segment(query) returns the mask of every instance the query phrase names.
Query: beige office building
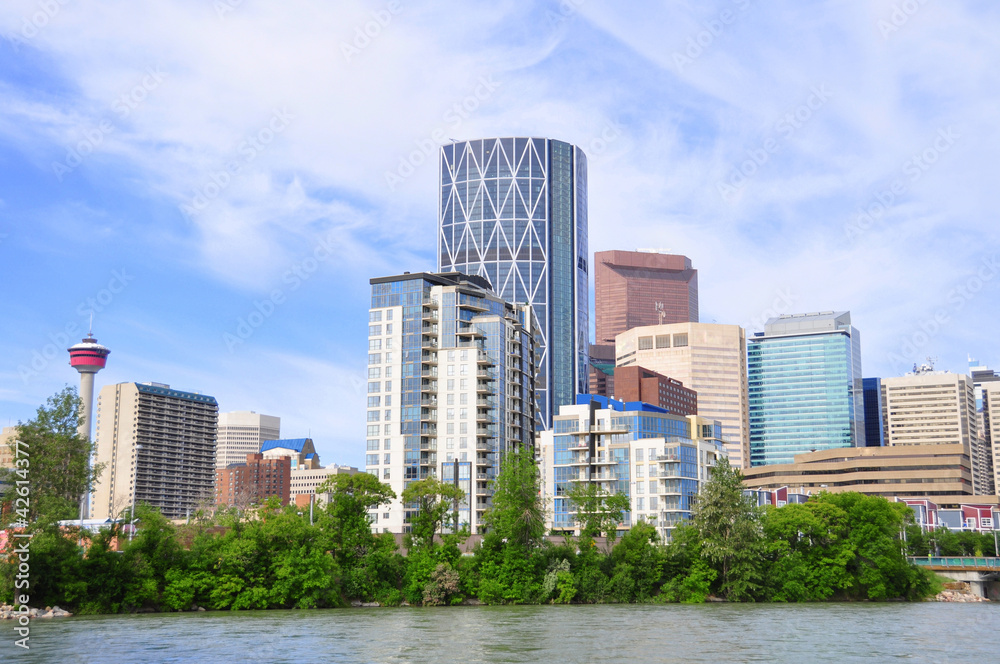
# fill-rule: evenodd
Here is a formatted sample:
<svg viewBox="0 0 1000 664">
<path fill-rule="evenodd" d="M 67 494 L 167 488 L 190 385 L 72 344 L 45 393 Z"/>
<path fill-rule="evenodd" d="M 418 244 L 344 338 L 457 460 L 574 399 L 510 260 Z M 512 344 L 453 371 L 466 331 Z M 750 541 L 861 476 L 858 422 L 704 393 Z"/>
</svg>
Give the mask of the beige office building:
<svg viewBox="0 0 1000 664">
<path fill-rule="evenodd" d="M 0 469 L 8 468 L 14 468 L 14 450 L 11 446 L 17 435 L 17 427 L 3 427 L 0 431 Z"/>
<path fill-rule="evenodd" d="M 749 488 L 771 490 L 787 487 L 790 493 L 814 494 L 824 491 L 835 493 L 849 491 L 885 497 L 926 497 L 943 504 L 950 502 L 947 498 L 973 495 L 972 466 L 966 447 L 957 442 L 888 447 L 837 448 L 796 455 L 793 463 L 760 466 L 744 470 L 744 485 Z"/>
<path fill-rule="evenodd" d="M 745 331 L 740 326 L 688 322 L 633 328 L 616 336 L 616 367 L 637 365 L 683 382 L 684 386 L 697 392 L 698 415 L 721 422 L 723 436 L 731 465 L 741 468 L 749 468 L 748 398 Z"/>
<path fill-rule="evenodd" d="M 104 465 L 90 500 L 90 519 L 120 518 L 125 509 L 136 503 L 146 503 L 158 509 L 166 518 L 175 519 L 187 517 L 202 505 L 212 505 L 215 494 L 215 450 L 218 406 L 215 397 L 171 389 L 169 385 L 154 383 L 122 383 L 104 386 L 98 396 L 95 432 L 96 444 L 94 463 Z"/>
<path fill-rule="evenodd" d="M 216 468 L 224 468 L 232 463 L 245 463 L 246 455 L 259 452 L 264 441 L 280 439 L 280 417 L 259 414 L 254 411 L 232 411 L 218 414 L 218 439 L 216 455 Z"/>
<path fill-rule="evenodd" d="M 291 483 L 290 488 L 291 500 L 299 505 L 307 505 L 314 494 L 316 504 L 321 505 L 326 503 L 329 497 L 326 493 L 317 495 L 316 489 L 333 476 L 342 474 L 353 475 L 359 472 L 357 468 L 333 464 L 324 468 L 314 468 L 292 469 L 291 474 Z"/>
<path fill-rule="evenodd" d="M 980 436 L 992 457 L 992 464 L 994 475 L 994 492 L 1000 495 L 1000 382 L 994 382 L 983 385 L 982 389 L 983 411 L 983 432 L 985 436 Z"/>
<path fill-rule="evenodd" d="M 904 446 L 961 444 L 968 455 L 972 464 L 973 487 L 975 495 L 987 495 L 995 493 L 991 453 L 979 435 L 973 381 L 968 375 L 934 370 L 926 365 L 902 377 L 883 378 L 882 383 L 886 404 L 886 445 L 895 447 Z"/>
</svg>

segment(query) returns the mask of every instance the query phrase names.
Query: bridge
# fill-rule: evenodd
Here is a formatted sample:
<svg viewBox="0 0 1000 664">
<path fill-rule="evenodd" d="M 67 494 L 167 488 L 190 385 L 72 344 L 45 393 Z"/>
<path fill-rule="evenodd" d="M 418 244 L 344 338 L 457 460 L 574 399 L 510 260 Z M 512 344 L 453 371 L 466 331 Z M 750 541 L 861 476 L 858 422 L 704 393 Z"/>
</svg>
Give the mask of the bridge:
<svg viewBox="0 0 1000 664">
<path fill-rule="evenodd" d="M 907 558 L 910 562 L 942 574 L 958 581 L 968 582 L 972 591 L 982 597 L 989 597 L 988 587 L 1000 578 L 1000 557 L 978 557 L 952 556 L 936 557 L 932 556 L 924 557 L 915 556 Z"/>
</svg>

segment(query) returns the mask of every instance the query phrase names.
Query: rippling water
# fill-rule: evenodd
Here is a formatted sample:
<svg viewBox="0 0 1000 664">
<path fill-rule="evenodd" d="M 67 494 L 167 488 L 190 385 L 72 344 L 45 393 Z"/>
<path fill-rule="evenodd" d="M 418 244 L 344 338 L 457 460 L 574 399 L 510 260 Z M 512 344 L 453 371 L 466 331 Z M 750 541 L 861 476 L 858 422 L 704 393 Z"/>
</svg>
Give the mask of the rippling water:
<svg viewBox="0 0 1000 664">
<path fill-rule="evenodd" d="M 1000 662 L 1000 604 L 917 604 L 739 605 L 654 606 L 642 605 L 358 609 L 86 617 L 32 623 L 29 652 L 13 646 L 15 635 L 11 621 L 0 623 L 0 662 L 21 661 L 59 664 L 157 662 L 253 663 L 366 662 L 795 662 Z"/>
</svg>

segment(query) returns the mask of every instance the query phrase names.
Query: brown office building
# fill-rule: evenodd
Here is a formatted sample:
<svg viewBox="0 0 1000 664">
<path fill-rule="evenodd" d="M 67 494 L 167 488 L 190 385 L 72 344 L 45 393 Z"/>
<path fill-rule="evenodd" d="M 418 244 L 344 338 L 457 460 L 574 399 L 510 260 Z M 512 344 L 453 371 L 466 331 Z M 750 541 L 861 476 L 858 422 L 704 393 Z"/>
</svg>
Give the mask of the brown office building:
<svg viewBox="0 0 1000 664">
<path fill-rule="evenodd" d="M 699 316 L 697 270 L 693 269 L 691 261 L 686 256 L 632 251 L 606 251 L 595 253 L 594 261 L 595 295 L 595 328 L 597 344 L 614 344 L 617 335 L 635 327 L 671 323 L 698 322 Z"/>
<path fill-rule="evenodd" d="M 291 459 L 288 455 L 276 458 L 266 458 L 260 453 L 247 454 L 245 463 L 230 464 L 225 468 L 216 469 L 216 504 L 221 505 L 245 507 L 262 503 L 266 499 L 273 496 L 280 498 L 282 505 L 288 505 L 290 498 Z"/>
<path fill-rule="evenodd" d="M 837 448 L 795 455 L 793 463 L 768 465 L 743 469 L 745 486 L 752 489 L 775 489 L 787 487 L 790 492 L 806 494 L 853 491 L 871 495 L 906 498 L 926 497 L 938 502 L 948 503 L 947 497 L 973 496 L 972 467 L 967 446 L 957 443 L 885 447 Z"/>
<path fill-rule="evenodd" d="M 683 416 L 697 415 L 697 393 L 693 390 L 684 387 L 682 382 L 639 366 L 617 367 L 614 376 L 614 399 L 626 402 L 639 401 L 667 409 L 670 413 Z"/>
</svg>

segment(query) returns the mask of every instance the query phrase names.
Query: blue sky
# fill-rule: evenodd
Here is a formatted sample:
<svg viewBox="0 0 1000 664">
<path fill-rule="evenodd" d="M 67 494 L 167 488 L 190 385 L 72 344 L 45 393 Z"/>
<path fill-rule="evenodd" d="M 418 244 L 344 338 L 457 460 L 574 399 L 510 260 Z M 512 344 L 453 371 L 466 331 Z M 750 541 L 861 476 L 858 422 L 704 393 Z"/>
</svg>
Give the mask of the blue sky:
<svg viewBox="0 0 1000 664">
<path fill-rule="evenodd" d="M 79 384 L 64 349 L 84 333 L 93 309 L 95 335 L 113 351 L 97 384 L 152 380 L 217 396 L 222 410 L 252 410 L 280 416 L 285 437 L 313 436 L 323 461 L 362 465 L 368 278 L 436 267 L 436 139 L 508 135 L 546 136 L 574 142 L 589 154 L 590 250 L 660 248 L 690 256 L 699 271 L 702 320 L 758 328 L 772 314 L 849 308 L 861 333 L 865 375 L 897 375 L 928 355 L 943 369 L 965 370 L 967 353 L 999 369 L 1000 229 L 995 211 L 1000 153 L 1000 7 L 995 2 L 922 0 L 615 2 L 608 1 L 455 3 L 197 0 L 150 1 L 5 0 L 0 7 L 0 326 L 7 352 L 0 364 L 0 425 L 30 418 L 39 403 L 66 384 Z"/>
</svg>

